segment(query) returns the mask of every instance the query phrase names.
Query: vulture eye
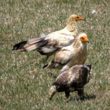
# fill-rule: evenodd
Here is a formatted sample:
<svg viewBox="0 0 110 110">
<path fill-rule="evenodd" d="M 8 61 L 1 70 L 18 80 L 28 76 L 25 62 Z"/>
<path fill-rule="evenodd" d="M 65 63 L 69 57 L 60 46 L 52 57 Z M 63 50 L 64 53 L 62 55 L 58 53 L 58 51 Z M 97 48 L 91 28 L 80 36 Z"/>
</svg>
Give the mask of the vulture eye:
<svg viewBox="0 0 110 110">
<path fill-rule="evenodd" d="M 80 21 L 78 20 L 84 20 L 84 17 L 82 16 L 76 16 L 76 20 Z"/>
<path fill-rule="evenodd" d="M 81 38 L 82 41 L 86 39 L 85 38 L 84 36 L 82 37 Z"/>
</svg>

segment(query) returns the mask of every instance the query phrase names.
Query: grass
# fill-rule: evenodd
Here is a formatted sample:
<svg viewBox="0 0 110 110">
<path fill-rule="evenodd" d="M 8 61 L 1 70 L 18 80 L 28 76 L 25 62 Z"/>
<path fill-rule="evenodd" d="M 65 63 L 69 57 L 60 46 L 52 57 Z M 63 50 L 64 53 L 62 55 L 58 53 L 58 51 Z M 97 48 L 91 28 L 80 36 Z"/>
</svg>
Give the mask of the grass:
<svg viewBox="0 0 110 110">
<path fill-rule="evenodd" d="M 110 42 L 109 44 L 110 38 L 109 34 L 110 20 L 110 1 L 108 0 L 48 0 L 0 0 L 0 60 L 0 110 L 60 110 L 74 110 L 72 109 L 79 110 L 109 110 L 110 106 L 110 47 Z M 52 83 L 54 79 L 48 76 L 47 72 L 51 70 L 43 70 L 42 67 L 43 63 L 42 58 L 43 58 L 39 53 L 35 52 L 36 51 L 28 53 L 12 52 L 12 46 L 16 43 L 23 40 L 34 37 L 39 37 L 39 33 L 48 33 L 53 31 L 58 30 L 64 27 L 66 18 L 74 13 L 77 13 L 81 15 L 85 16 L 86 20 L 80 24 L 79 29 L 87 33 L 89 37 L 90 41 L 88 48 L 89 53 L 88 58 L 86 63 L 92 64 L 92 72 L 93 76 L 90 82 L 86 87 L 85 90 L 88 95 L 86 100 L 83 102 L 76 100 L 76 93 L 71 93 L 72 99 L 70 102 L 66 103 L 65 101 L 64 94 L 56 94 L 52 101 L 48 101 L 48 90 Z M 96 14 L 92 14 L 92 10 L 96 10 Z M 58 71 L 52 70 L 56 74 L 58 74 Z"/>
</svg>

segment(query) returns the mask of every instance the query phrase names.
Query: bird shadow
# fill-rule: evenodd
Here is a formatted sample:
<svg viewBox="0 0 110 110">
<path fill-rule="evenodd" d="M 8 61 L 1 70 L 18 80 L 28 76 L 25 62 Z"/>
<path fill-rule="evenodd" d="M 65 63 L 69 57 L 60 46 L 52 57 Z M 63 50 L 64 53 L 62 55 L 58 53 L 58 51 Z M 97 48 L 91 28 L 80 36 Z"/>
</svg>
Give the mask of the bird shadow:
<svg viewBox="0 0 110 110">
<path fill-rule="evenodd" d="M 96 98 L 96 95 L 92 94 L 85 94 L 84 99 L 87 100 L 91 100 Z"/>
<path fill-rule="evenodd" d="M 85 94 L 84 98 L 82 99 L 81 100 L 78 96 L 74 97 L 71 97 L 69 101 L 73 100 L 74 101 L 81 101 L 94 100 L 96 97 L 96 95 L 92 94 Z M 68 102 L 68 101 L 67 100 L 67 102 Z"/>
</svg>

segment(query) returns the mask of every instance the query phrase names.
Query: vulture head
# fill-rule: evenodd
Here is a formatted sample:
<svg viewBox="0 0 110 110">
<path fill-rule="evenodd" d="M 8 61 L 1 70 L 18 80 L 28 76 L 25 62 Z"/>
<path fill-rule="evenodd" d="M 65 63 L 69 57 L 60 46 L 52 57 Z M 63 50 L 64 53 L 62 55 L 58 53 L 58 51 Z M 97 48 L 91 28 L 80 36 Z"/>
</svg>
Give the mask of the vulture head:
<svg viewBox="0 0 110 110">
<path fill-rule="evenodd" d="M 90 42 L 89 41 L 87 34 L 83 33 L 79 34 L 78 38 L 79 37 L 81 42 L 84 43 Z"/>
<path fill-rule="evenodd" d="M 67 98 L 69 98 L 70 94 L 70 92 L 76 91 L 77 92 L 80 99 L 84 99 L 84 86 L 89 82 L 90 78 L 91 74 L 90 76 L 91 72 L 90 74 L 91 69 L 91 65 L 87 65 L 83 64 L 85 65 L 76 65 L 65 71 L 61 72 L 52 85 L 49 91 L 49 99 L 53 99 L 52 98 L 56 92 L 65 92 L 66 99 Z"/>
<path fill-rule="evenodd" d="M 84 20 L 84 17 L 79 15 L 74 14 L 70 16 L 67 20 L 67 24 L 72 23 L 79 21 Z"/>
<path fill-rule="evenodd" d="M 73 43 L 73 46 L 78 48 L 80 44 L 80 47 L 82 45 L 86 45 L 89 41 L 89 39 L 86 33 L 80 33 L 75 39 Z"/>
<path fill-rule="evenodd" d="M 78 31 L 77 22 L 80 21 L 84 20 L 84 18 L 85 17 L 81 16 L 74 14 L 73 14 L 67 19 L 66 26 L 67 30 L 71 32 L 73 35 L 77 35 L 78 33 Z"/>
</svg>

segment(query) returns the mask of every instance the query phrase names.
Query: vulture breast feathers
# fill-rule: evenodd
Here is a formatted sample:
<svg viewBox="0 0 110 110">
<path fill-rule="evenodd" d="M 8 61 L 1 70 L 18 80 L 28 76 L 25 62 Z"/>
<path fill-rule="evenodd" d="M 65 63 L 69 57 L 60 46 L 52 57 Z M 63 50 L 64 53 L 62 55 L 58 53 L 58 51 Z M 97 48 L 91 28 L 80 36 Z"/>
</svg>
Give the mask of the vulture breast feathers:
<svg viewBox="0 0 110 110">
<path fill-rule="evenodd" d="M 70 92 L 77 91 L 80 98 L 82 98 L 84 95 L 84 86 L 89 82 L 90 78 L 91 74 L 90 76 L 91 65 L 77 65 L 73 66 L 69 69 L 60 73 L 59 75 L 53 83 L 49 91 L 49 98 L 52 99 L 52 98 L 56 92 L 65 92 L 65 96 L 68 98 L 70 96 Z"/>
</svg>

